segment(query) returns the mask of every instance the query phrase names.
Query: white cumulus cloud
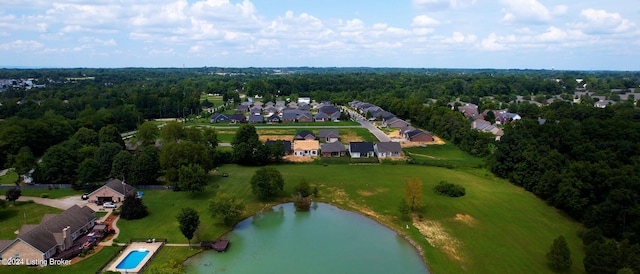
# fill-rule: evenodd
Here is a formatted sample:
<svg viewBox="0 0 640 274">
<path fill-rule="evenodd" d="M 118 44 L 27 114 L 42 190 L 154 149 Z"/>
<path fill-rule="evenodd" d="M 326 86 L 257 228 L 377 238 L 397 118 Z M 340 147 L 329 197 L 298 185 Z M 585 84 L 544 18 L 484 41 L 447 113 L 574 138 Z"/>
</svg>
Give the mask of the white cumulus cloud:
<svg viewBox="0 0 640 274">
<path fill-rule="evenodd" d="M 546 7 L 536 0 L 502 0 L 502 3 L 507 6 L 502 10 L 505 14 L 502 21 L 513 23 L 542 23 L 547 22 L 551 20 L 551 15 L 550 11 Z"/>
<path fill-rule="evenodd" d="M 587 34 L 595 34 L 618 33 L 626 32 L 632 30 L 636 25 L 631 21 L 622 17 L 619 13 L 609 12 L 604 10 L 590 9 L 581 10 L 581 15 L 585 20 L 574 25 Z"/>
<path fill-rule="evenodd" d="M 429 17 L 430 16 L 425 15 L 421 15 L 413 18 L 411 26 L 416 27 L 427 27 L 439 25 L 440 23 L 439 21 Z"/>
</svg>

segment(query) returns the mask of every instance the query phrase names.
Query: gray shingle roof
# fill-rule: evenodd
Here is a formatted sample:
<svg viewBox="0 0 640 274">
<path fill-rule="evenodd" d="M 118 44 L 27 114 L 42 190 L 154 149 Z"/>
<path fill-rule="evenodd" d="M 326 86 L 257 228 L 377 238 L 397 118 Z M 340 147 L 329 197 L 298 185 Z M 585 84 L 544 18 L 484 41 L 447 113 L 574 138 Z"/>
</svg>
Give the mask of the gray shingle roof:
<svg viewBox="0 0 640 274">
<path fill-rule="evenodd" d="M 339 136 L 339 131 L 336 129 L 320 129 L 318 132 L 318 137 L 322 139 L 324 139 L 328 137 L 333 137 L 338 138 Z"/>
<path fill-rule="evenodd" d="M 61 237 L 54 234 L 61 234 L 63 229 L 68 226 L 70 227 L 69 232 L 75 232 L 85 225 L 95 219 L 95 212 L 88 207 L 80 207 L 75 205 L 54 217 L 42 222 L 36 227 L 18 235 L 18 238 L 42 252 L 46 252 L 59 244 L 59 239 L 55 239 Z"/>
<path fill-rule="evenodd" d="M 346 152 L 346 148 L 345 147 L 342 143 L 338 142 L 335 142 L 331 143 L 321 144 L 321 149 L 323 153 L 326 152 L 330 153 L 333 152 Z"/>
<path fill-rule="evenodd" d="M 381 152 L 401 152 L 402 150 L 400 143 L 396 142 L 378 142 L 376 145 L 378 151 Z"/>
</svg>

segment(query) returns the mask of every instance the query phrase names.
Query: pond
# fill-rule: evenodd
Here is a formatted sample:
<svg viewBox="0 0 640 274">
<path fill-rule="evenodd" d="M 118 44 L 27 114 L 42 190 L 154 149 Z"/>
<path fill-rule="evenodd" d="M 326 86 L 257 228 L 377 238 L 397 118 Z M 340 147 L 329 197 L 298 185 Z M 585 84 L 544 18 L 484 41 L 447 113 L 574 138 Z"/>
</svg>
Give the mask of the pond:
<svg viewBox="0 0 640 274">
<path fill-rule="evenodd" d="M 275 206 L 237 224 L 233 231 L 224 237 L 230 239 L 229 249 L 223 253 L 212 251 L 203 252 L 187 260 L 187 273 L 428 273 L 426 266 L 416 250 L 404 239 L 388 228 L 364 216 L 322 203 L 314 203 L 309 212 L 296 212 L 292 202 Z"/>
</svg>

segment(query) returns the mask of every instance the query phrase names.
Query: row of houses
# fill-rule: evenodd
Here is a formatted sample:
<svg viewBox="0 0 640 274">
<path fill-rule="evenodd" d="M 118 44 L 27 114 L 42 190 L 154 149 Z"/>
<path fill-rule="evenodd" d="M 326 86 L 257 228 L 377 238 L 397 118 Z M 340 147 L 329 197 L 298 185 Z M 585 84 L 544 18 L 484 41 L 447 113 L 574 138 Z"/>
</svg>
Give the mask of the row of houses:
<svg viewBox="0 0 640 274">
<path fill-rule="evenodd" d="M 380 158 L 399 157 L 403 155 L 400 143 L 396 142 L 351 142 L 347 145 L 337 142 L 330 142 L 321 144 L 319 140 L 294 140 L 293 142 L 286 140 L 267 140 L 266 145 L 273 145 L 282 144 L 286 155 L 291 155 L 301 157 L 315 157 L 319 156 L 326 157 L 343 157 L 348 155 L 352 158 L 365 158 L 376 157 Z"/>
<path fill-rule="evenodd" d="M 429 132 L 418 129 L 411 126 L 410 123 L 379 107 L 373 104 L 357 101 L 353 101 L 348 104 L 350 106 L 366 117 L 369 117 L 369 121 L 381 121 L 382 125 L 388 128 L 393 128 L 398 129 L 400 135 L 405 141 L 414 142 L 431 142 L 435 141 L 435 136 Z"/>
<path fill-rule="evenodd" d="M 318 105 L 317 112 L 315 115 L 311 114 L 309 105 L 303 105 L 303 107 L 295 107 L 298 103 L 290 103 L 290 106 L 281 108 L 273 107 L 262 108 L 262 105 L 254 105 L 261 102 L 255 102 L 253 106 L 244 104 L 238 105 L 236 113 L 231 115 L 218 113 L 212 115 L 210 119 L 210 123 L 250 123 L 254 124 L 263 123 L 284 123 L 307 122 L 317 122 L 336 121 L 340 119 L 341 112 L 338 107 L 329 103 Z"/>
</svg>

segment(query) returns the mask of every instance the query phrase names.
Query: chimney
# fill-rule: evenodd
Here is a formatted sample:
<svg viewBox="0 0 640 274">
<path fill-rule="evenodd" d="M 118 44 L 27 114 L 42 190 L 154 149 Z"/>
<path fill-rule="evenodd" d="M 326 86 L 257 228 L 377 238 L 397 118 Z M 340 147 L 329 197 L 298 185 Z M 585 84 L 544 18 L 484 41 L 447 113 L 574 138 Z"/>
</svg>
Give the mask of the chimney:
<svg viewBox="0 0 640 274">
<path fill-rule="evenodd" d="M 66 226 L 62 231 L 63 241 L 63 250 L 67 250 L 67 249 L 71 248 L 73 241 L 72 237 L 71 237 L 69 229 L 70 229 L 70 226 Z"/>
</svg>

